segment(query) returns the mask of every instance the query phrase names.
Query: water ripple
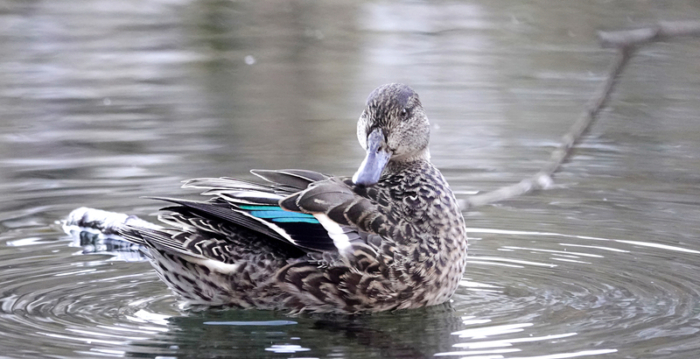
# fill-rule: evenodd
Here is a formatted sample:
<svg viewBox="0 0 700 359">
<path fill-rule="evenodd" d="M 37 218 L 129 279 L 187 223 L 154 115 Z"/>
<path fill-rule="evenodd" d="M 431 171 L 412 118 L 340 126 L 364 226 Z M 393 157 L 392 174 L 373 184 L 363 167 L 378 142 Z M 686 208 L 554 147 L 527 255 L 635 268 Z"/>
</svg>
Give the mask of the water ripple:
<svg viewBox="0 0 700 359">
<path fill-rule="evenodd" d="M 478 235 L 480 244 L 499 243 L 492 250 L 500 256 L 472 254 L 455 306 L 460 310 L 471 314 L 463 319 L 468 328 L 451 334 L 468 340 L 454 344 L 454 348 L 469 349 L 509 347 L 514 351 L 532 341 L 561 344 L 563 350 L 558 353 L 541 356 L 509 356 L 499 352 L 458 351 L 441 353 L 440 355 L 459 355 L 470 358 L 481 355 L 488 357 L 559 358 L 601 355 L 627 349 L 625 343 L 635 343 L 649 351 L 669 345 L 663 340 L 672 340 L 687 348 L 700 348 L 693 338 L 700 329 L 700 322 L 697 311 L 700 295 L 700 263 L 697 259 L 698 251 L 690 248 L 658 242 L 571 235 L 547 232 L 470 228 L 471 236 Z M 587 351 L 587 344 L 594 342 L 599 343 L 599 349 Z M 494 324 L 507 319 L 515 324 Z M 498 279 L 494 279 L 494 268 L 498 268 Z M 516 260 L 512 258 L 525 258 L 529 260 Z M 575 338 L 582 335 L 585 340 Z"/>
</svg>

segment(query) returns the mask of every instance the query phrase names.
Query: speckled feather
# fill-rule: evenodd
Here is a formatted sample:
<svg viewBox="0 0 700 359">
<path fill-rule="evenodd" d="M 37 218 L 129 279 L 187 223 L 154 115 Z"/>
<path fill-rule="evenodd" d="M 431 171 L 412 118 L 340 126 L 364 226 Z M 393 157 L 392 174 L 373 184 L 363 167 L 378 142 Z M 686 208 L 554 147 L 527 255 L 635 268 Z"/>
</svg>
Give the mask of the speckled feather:
<svg viewBox="0 0 700 359">
<path fill-rule="evenodd" d="M 391 84 L 379 88 L 372 93 L 358 125 L 358 138 L 365 149 L 368 133 L 379 127 L 384 135 L 383 150 L 391 151 L 392 157 L 378 182 L 370 186 L 355 185 L 351 179 L 334 177 L 303 170 L 253 171 L 269 183 L 261 184 L 225 178 L 191 180 L 184 186 L 206 189 L 207 201 L 164 199 L 174 203 L 160 219 L 170 226 L 162 229 L 126 226 L 120 231 L 125 238 L 147 245 L 153 264 L 160 276 L 174 292 L 192 303 L 278 310 L 350 313 L 421 307 L 446 302 L 456 290 L 466 263 L 467 239 L 465 225 L 456 200 L 443 176 L 430 162 L 427 147 L 429 127 L 417 95 L 405 85 Z"/>
</svg>

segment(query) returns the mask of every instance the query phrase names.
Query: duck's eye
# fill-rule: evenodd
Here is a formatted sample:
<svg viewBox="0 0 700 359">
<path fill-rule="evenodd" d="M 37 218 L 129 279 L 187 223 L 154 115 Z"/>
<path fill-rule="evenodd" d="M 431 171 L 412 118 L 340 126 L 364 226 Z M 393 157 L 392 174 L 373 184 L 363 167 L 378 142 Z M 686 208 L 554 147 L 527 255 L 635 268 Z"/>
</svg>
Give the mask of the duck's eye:
<svg viewBox="0 0 700 359">
<path fill-rule="evenodd" d="M 408 117 L 408 113 L 407 109 L 403 108 L 405 109 L 402 109 L 400 115 L 402 119 L 406 119 Z"/>
</svg>

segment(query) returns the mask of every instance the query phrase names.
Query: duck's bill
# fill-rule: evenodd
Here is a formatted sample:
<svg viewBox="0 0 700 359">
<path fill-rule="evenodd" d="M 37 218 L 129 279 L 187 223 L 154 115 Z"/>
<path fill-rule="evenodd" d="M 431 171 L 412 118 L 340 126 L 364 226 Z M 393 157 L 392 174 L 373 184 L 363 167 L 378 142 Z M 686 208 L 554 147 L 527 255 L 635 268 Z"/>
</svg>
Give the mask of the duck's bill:
<svg viewBox="0 0 700 359">
<path fill-rule="evenodd" d="M 353 181 L 356 185 L 369 186 L 376 184 L 379 180 L 384 169 L 391 157 L 391 153 L 386 150 L 385 139 L 381 130 L 377 129 L 371 132 L 367 139 L 367 153 L 365 158 L 357 171 L 353 177 Z"/>
</svg>

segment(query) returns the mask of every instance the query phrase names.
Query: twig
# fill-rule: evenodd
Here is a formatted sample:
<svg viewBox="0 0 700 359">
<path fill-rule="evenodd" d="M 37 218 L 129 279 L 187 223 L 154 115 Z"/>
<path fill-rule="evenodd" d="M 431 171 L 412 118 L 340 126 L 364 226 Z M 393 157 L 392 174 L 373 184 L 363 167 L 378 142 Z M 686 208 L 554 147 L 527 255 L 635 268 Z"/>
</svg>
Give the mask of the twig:
<svg viewBox="0 0 700 359">
<path fill-rule="evenodd" d="M 460 206 L 463 210 L 470 209 L 508 199 L 536 190 L 549 188 L 553 182 L 552 177 L 562 164 L 570 155 L 574 146 L 595 121 L 601 110 L 605 106 L 624 67 L 633 54 L 636 47 L 665 38 L 676 36 L 683 36 L 700 35 L 700 22 L 662 22 L 653 27 L 631 30 L 611 32 L 599 32 L 599 38 L 603 47 L 613 47 L 617 49 L 616 57 L 606 79 L 601 85 L 571 128 L 563 137 L 561 143 L 553 152 L 548 163 L 538 172 L 534 176 L 527 178 L 516 184 L 500 188 L 496 190 L 468 197 L 460 202 Z"/>
<path fill-rule="evenodd" d="M 619 48 L 624 47 L 637 46 L 675 36 L 695 36 L 700 35 L 700 21 L 680 21 L 676 22 L 659 22 L 656 26 L 632 30 L 608 32 L 598 32 L 599 38 L 603 47 L 612 47 Z"/>
</svg>

